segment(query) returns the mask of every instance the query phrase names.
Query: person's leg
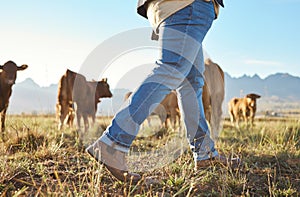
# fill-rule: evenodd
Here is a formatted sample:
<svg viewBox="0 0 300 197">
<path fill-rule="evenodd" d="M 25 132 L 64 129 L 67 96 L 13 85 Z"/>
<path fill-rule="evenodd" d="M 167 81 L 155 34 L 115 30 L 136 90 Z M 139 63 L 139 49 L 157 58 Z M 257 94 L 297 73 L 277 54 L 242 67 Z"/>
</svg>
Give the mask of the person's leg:
<svg viewBox="0 0 300 197">
<path fill-rule="evenodd" d="M 221 156 L 215 148 L 215 144 L 210 135 L 210 133 L 205 116 L 202 98 L 202 94 L 204 83 L 204 70 L 205 70 L 202 46 L 200 46 L 192 67 L 186 78 L 177 89 L 178 94 L 179 106 L 182 113 L 182 118 L 184 121 L 188 139 L 194 157 L 195 165 L 195 169 L 200 167 L 210 165 L 212 161 L 230 165 L 235 167 L 240 165 L 240 160 L 236 158 L 234 159 L 229 159 L 223 156 Z M 194 21 L 195 23 L 190 25 L 187 31 L 189 35 L 194 35 L 197 40 L 201 43 L 213 20 L 213 6 L 209 10 L 210 3 L 205 3 L 201 0 L 199 0 L 197 8 L 198 10 L 198 14 Z M 205 23 L 202 22 L 206 19 Z"/>
<path fill-rule="evenodd" d="M 214 19 L 214 8 L 212 2 L 206 2 L 199 0 L 194 5 L 197 12 L 194 16 L 192 23 L 187 30 L 189 35 L 193 35 L 196 40 L 200 43 L 200 46 L 195 59 L 193 63 L 193 66 L 186 78 L 177 90 L 178 90 L 179 104 L 182 114 L 182 118 L 184 121 L 187 133 L 187 135 L 194 157 L 195 161 L 205 160 L 218 155 L 218 153 L 214 147 L 214 141 L 210 137 L 208 126 L 205 117 L 204 110 L 202 100 L 202 88 L 204 85 L 204 76 L 203 74 L 205 69 L 204 62 L 202 46 L 202 42 Z"/>
<path fill-rule="evenodd" d="M 203 53 L 200 49 L 199 54 L 191 71 L 184 82 L 180 86 L 177 90 L 179 99 L 179 106 L 182 113 L 182 117 L 184 121 L 187 133 L 187 137 L 194 157 L 195 162 L 199 161 L 204 160 L 218 156 L 218 152 L 215 150 L 214 143 L 210 136 L 210 132 L 205 118 L 204 109 L 202 101 L 202 94 L 204 83 L 204 76 L 203 74 L 204 68 Z"/>
<path fill-rule="evenodd" d="M 177 12 L 165 20 L 160 27 L 160 38 L 159 43 L 161 47 L 160 59 L 156 62 L 156 66 L 150 74 L 128 100 L 128 103 L 116 114 L 111 123 L 101 137 L 92 145 L 86 150 L 93 155 L 93 150 L 97 149 L 105 144 L 117 151 L 125 153 L 129 151 L 129 148 L 136 136 L 140 125 L 151 112 L 150 109 L 154 109 L 172 89 L 177 89 L 190 72 L 201 47 L 201 43 L 211 24 L 214 17 L 213 4 L 201 0 L 196 0 L 195 2 L 183 9 Z M 208 9 L 199 17 L 201 9 Z"/>
</svg>

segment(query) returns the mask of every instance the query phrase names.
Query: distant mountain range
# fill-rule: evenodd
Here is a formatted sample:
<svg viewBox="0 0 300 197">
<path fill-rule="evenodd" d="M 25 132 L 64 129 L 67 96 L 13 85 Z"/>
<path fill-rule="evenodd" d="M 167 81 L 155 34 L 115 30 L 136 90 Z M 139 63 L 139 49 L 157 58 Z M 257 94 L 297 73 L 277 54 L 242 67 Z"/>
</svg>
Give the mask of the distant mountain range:
<svg viewBox="0 0 300 197">
<path fill-rule="evenodd" d="M 265 110 L 271 110 L 280 106 L 284 108 L 288 107 L 293 108 L 295 104 L 300 107 L 300 77 L 293 76 L 285 73 L 279 73 L 271 75 L 264 79 L 261 79 L 258 75 L 250 76 L 245 75 L 235 79 L 225 72 L 225 100 L 223 104 L 225 111 L 228 101 L 233 97 L 241 97 L 249 93 L 255 93 L 259 94 L 263 97 L 258 100 L 258 109 L 262 111 Z M 18 114 L 22 113 L 31 114 L 44 114 L 55 113 L 55 106 L 57 98 L 57 84 L 53 84 L 47 87 L 41 87 L 30 78 L 28 78 L 22 82 L 18 83 L 13 86 L 13 92 L 10 100 L 10 104 L 8 109 L 8 113 L 13 114 Z M 116 89 L 112 91 L 114 95 L 112 99 L 102 99 L 102 101 L 99 105 L 98 113 L 102 115 L 111 115 L 115 113 L 123 103 L 124 95 L 130 90 L 122 89 Z"/>
<path fill-rule="evenodd" d="M 245 75 L 241 77 L 237 78 L 233 78 L 225 72 L 226 101 L 232 97 L 237 96 L 243 96 L 250 92 L 254 92 L 259 94 L 266 98 L 277 97 L 284 100 L 293 101 L 300 101 L 300 77 L 296 77 L 286 73 L 282 73 L 274 74 L 269 76 L 264 79 L 262 79 L 257 75 L 252 76 L 252 77 Z"/>
</svg>

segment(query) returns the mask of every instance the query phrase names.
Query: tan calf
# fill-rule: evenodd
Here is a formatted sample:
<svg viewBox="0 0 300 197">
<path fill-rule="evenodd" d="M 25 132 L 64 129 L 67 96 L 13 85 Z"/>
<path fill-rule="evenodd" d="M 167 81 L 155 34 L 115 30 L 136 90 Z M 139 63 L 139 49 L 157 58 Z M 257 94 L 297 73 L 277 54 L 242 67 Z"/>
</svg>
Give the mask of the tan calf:
<svg viewBox="0 0 300 197">
<path fill-rule="evenodd" d="M 233 126 L 235 122 L 236 124 L 236 126 L 238 126 L 240 120 L 244 120 L 248 125 L 249 121 L 252 126 L 253 124 L 256 111 L 256 99 L 260 98 L 262 96 L 252 93 L 251 94 L 247 94 L 244 98 L 233 98 L 229 101 L 228 106 L 228 107 L 231 123 Z"/>
</svg>

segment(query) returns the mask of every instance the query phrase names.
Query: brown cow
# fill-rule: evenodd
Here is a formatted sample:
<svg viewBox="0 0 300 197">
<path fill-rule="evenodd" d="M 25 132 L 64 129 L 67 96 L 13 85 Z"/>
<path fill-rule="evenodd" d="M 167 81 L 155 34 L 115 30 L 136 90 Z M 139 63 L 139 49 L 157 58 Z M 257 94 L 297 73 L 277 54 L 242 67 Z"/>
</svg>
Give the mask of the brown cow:
<svg viewBox="0 0 300 197">
<path fill-rule="evenodd" d="M 220 66 L 212 61 L 211 59 L 206 59 L 205 62 L 205 73 L 204 71 L 205 83 L 203 89 L 203 93 L 202 98 L 205 114 L 206 119 L 210 125 L 211 135 L 213 138 L 217 138 L 219 133 L 221 129 L 222 111 L 222 106 L 224 99 L 225 94 L 225 90 L 224 73 Z"/>
<path fill-rule="evenodd" d="M 247 94 L 244 98 L 233 98 L 229 101 L 228 106 L 228 108 L 230 116 L 231 123 L 233 126 L 235 121 L 237 128 L 239 125 L 239 120 L 242 119 L 248 124 L 249 120 L 251 125 L 253 125 L 253 124 L 256 111 L 256 99 L 260 98 L 262 96 L 252 93 L 251 94 Z"/>
<path fill-rule="evenodd" d="M 58 91 L 58 98 L 56 106 L 57 116 L 59 120 L 59 124 L 58 128 L 61 129 L 66 118 L 68 116 L 67 122 L 70 127 L 73 123 L 74 117 L 76 112 L 78 126 L 80 129 L 80 121 L 81 117 L 83 117 L 85 130 L 89 128 L 88 117 L 92 117 L 93 123 L 95 120 L 95 116 L 97 109 L 97 105 L 100 101 L 100 98 L 108 97 L 112 97 L 112 93 L 110 92 L 108 82 L 107 84 L 107 79 L 103 79 L 100 81 L 96 81 L 88 82 L 84 76 L 73 71 L 67 70 L 65 74 L 61 78 L 59 82 Z"/>
<path fill-rule="evenodd" d="M 124 97 L 124 102 L 127 101 L 127 100 L 132 94 L 131 90 L 130 92 L 127 92 Z"/>
<path fill-rule="evenodd" d="M 3 135 L 3 133 L 5 129 L 5 119 L 10 97 L 12 92 L 12 87 L 15 83 L 15 82 L 17 75 L 17 71 L 25 70 L 28 66 L 27 65 L 17 66 L 13 61 L 9 61 L 4 64 L 4 66 L 0 65 L 0 71 L 1 69 L 0 76 L 0 103 L 1 123 L 1 131 Z"/>
<path fill-rule="evenodd" d="M 158 115 L 162 125 L 166 128 L 168 127 L 168 121 L 170 121 L 171 127 L 174 128 L 178 120 L 180 120 L 180 114 L 178 106 L 177 95 L 176 91 L 174 90 L 167 95 L 166 96 L 160 104 L 161 105 L 157 106 L 151 114 L 152 115 Z M 124 97 L 124 101 L 125 101 L 131 96 L 132 92 L 127 92 Z M 147 119 L 148 125 L 151 126 L 151 120 L 150 115 Z"/>
<path fill-rule="evenodd" d="M 152 114 L 156 114 L 158 115 L 162 125 L 166 128 L 168 127 L 168 121 L 170 121 L 170 127 L 174 129 L 176 125 L 176 124 L 180 119 L 180 113 L 179 109 L 178 104 L 177 94 L 175 90 L 173 90 L 165 97 L 158 107 L 155 108 Z M 150 126 L 150 119 L 147 119 L 149 124 Z"/>
<path fill-rule="evenodd" d="M 76 107 L 77 107 L 76 111 L 77 121 L 78 126 L 80 127 L 80 120 L 82 116 L 82 119 L 83 117 L 85 130 L 89 128 L 88 116 L 92 118 L 92 122 L 95 123 L 95 119 L 97 110 L 97 105 L 100 101 L 100 98 L 110 98 L 112 97 L 112 93 L 110 91 L 109 85 L 106 78 L 105 78 L 100 81 L 97 81 L 87 82 L 87 87 L 85 92 L 81 92 L 81 93 L 80 97 L 74 98 L 74 103 L 76 103 Z M 84 95 L 86 96 L 82 96 L 82 93 L 86 94 Z"/>
<path fill-rule="evenodd" d="M 69 126 L 71 126 L 73 122 L 74 116 L 75 111 L 74 113 L 73 93 L 75 80 L 76 80 L 76 86 L 77 84 L 80 88 L 85 89 L 85 87 L 81 87 L 86 84 L 86 78 L 83 76 L 72 71 L 68 69 L 67 69 L 66 73 L 62 76 L 59 82 L 58 87 L 58 97 L 56 107 L 56 114 L 59 122 L 58 129 L 62 129 L 64 122 L 67 116 L 68 118 L 67 124 L 68 122 Z"/>
</svg>

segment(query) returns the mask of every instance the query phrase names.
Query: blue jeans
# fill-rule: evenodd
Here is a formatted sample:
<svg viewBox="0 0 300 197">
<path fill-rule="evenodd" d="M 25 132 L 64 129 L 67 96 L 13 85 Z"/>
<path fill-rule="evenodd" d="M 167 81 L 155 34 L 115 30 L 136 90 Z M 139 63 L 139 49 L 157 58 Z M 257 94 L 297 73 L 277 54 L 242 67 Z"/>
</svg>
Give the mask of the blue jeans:
<svg viewBox="0 0 300 197">
<path fill-rule="evenodd" d="M 151 109 L 155 109 L 164 98 L 171 90 L 176 89 L 178 94 L 179 105 L 181 113 L 187 133 L 187 137 L 192 151 L 193 151 L 195 161 L 202 160 L 217 156 L 218 154 L 214 147 L 214 143 L 210 136 L 208 126 L 206 122 L 202 102 L 202 88 L 204 84 L 203 74 L 204 70 L 204 63 L 202 46 L 202 42 L 206 34 L 210 28 L 215 16 L 214 9 L 212 2 L 206 2 L 202 0 L 195 0 L 192 4 L 180 10 L 166 19 L 159 27 L 159 37 L 160 55 L 156 63 L 155 67 L 129 99 L 128 103 L 116 114 L 111 123 L 103 134 L 98 140 L 102 141 L 120 151 L 128 152 L 130 147 L 138 132 L 141 124 L 152 113 Z"/>
</svg>

